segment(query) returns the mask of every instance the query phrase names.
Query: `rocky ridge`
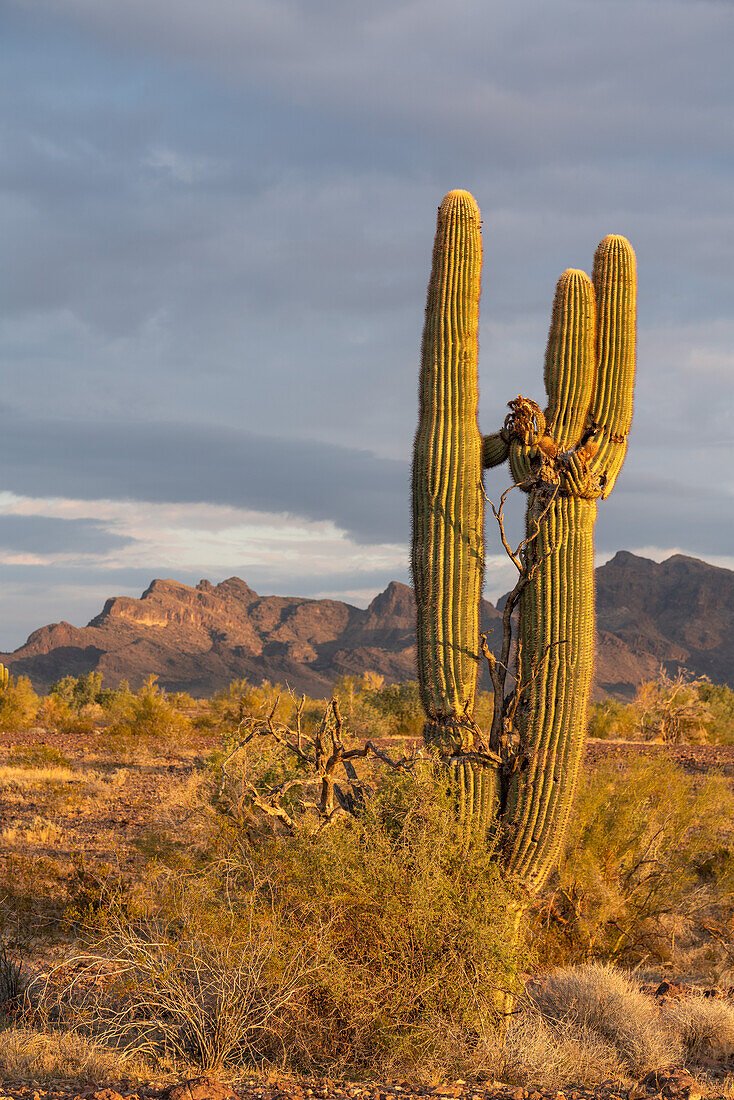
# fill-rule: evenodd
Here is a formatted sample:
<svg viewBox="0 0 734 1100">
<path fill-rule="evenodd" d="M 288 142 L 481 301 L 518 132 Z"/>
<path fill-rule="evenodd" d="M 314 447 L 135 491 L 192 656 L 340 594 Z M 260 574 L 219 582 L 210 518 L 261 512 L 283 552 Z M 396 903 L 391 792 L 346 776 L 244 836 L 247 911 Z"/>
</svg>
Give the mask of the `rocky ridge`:
<svg viewBox="0 0 734 1100">
<path fill-rule="evenodd" d="M 209 694 L 236 679 L 277 681 L 315 697 L 325 696 L 339 676 L 375 671 L 392 683 L 415 678 L 414 602 L 411 588 L 394 581 L 363 610 L 338 600 L 259 595 L 242 580 L 234 577 L 215 585 L 203 579 L 195 588 L 170 580 L 154 580 L 139 599 L 119 597 L 109 599 L 100 613 L 81 629 L 64 622 L 39 628 L 14 652 L 0 658 L 16 674 L 28 675 L 38 690 L 45 690 L 63 675 L 100 671 L 109 687 L 125 679 L 135 688 L 152 672 L 168 690 L 185 690 L 197 695 Z M 661 663 L 674 672 L 680 667 L 734 687 L 734 572 L 679 554 L 659 564 L 623 551 L 596 570 L 598 621 L 595 696 L 630 697 L 638 683 L 655 675 Z M 500 632 L 500 611 L 483 600 L 482 626 L 496 648 Z"/>
</svg>

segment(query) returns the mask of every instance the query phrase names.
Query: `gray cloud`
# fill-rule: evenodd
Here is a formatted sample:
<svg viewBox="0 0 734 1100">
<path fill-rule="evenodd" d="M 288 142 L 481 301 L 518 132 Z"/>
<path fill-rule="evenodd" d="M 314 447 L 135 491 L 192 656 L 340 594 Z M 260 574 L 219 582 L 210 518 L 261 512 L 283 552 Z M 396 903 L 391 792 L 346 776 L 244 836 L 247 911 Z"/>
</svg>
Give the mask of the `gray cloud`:
<svg viewBox="0 0 734 1100">
<path fill-rule="evenodd" d="M 221 502 L 334 520 L 363 542 L 408 540 L 408 458 L 415 424 L 417 359 L 436 206 L 446 189 L 463 185 L 477 194 L 484 216 L 480 423 L 491 431 L 517 391 L 542 400 L 542 358 L 555 279 L 566 266 L 589 268 L 598 238 L 610 231 L 626 233 L 637 248 L 640 278 L 640 356 L 635 418 L 628 462 L 614 496 L 599 509 L 598 542 L 602 549 L 670 542 L 701 555 L 726 552 L 734 537 L 734 437 L 732 136 L 734 7 L 705 0 L 531 0 L 515 7 L 492 0 L 380 0 L 368 6 L 335 0 L 212 0 L 205 6 L 169 0 L 100 4 L 92 0 L 13 0 L 0 7 L 0 29 L 8 61 L 0 75 L 0 121 L 5 139 L 0 174 L 0 359 L 5 403 L 2 486 L 37 496 Z M 666 478 L 676 486 L 723 485 L 712 497 L 664 487 Z M 309 577 L 292 575 L 305 592 Z"/>
<path fill-rule="evenodd" d="M 17 552 L 54 555 L 73 553 L 87 555 L 98 555 L 129 544 L 135 540 L 104 529 L 98 522 L 86 519 L 67 519 L 33 515 L 0 514 L 0 548 Z"/>
<path fill-rule="evenodd" d="M 282 439 L 188 424 L 50 422 L 9 420 L 0 434 L 0 457 L 4 487 L 19 494 L 66 497 L 87 500 L 110 498 L 157 502 L 206 502 L 302 516 L 316 520 L 332 520 L 362 543 L 407 541 L 409 497 L 407 463 L 376 457 L 366 452 L 306 440 Z"/>
<path fill-rule="evenodd" d="M 437 0 L 369 7 L 317 3 L 180 5 L 169 0 L 111 6 L 68 0 L 35 2 L 11 7 L 37 50 L 8 73 L 8 150 L 2 165 L 1 235 L 11 263 L 0 265 L 0 309 L 5 311 L 6 378 L 18 407 L 73 417 L 80 406 L 103 419 L 114 419 L 122 406 L 139 418 L 208 421 L 273 434 L 288 433 L 407 457 L 415 412 L 415 366 L 436 204 L 447 187 L 459 184 L 474 190 L 484 210 L 486 253 L 482 333 L 484 410 L 493 419 L 511 393 L 536 388 L 555 277 L 567 266 L 589 267 L 597 239 L 609 230 L 625 232 L 637 246 L 641 272 L 641 334 L 655 321 L 676 335 L 676 356 L 690 340 L 683 323 L 728 316 L 734 288 L 728 241 L 734 239 L 730 159 L 723 152 L 732 123 L 731 12 L 713 4 L 605 1 L 522 5 L 464 3 L 450 10 Z M 644 366 L 659 387 L 664 362 Z M 131 92 L 131 69 L 147 93 Z"/>
<path fill-rule="evenodd" d="M 5 489 L 24 494 L 76 498 L 220 504 L 334 522 L 359 543 L 408 543 L 410 515 L 409 470 L 407 462 L 379 458 L 368 452 L 293 438 L 282 439 L 187 424 L 100 424 L 9 420 L 0 434 L 0 455 Z M 675 546 L 695 554 L 728 554 L 732 544 L 732 488 L 699 485 L 656 471 L 648 449 L 632 445 L 630 458 L 609 501 L 600 502 L 596 544 L 601 551 L 648 545 Z M 66 537 L 80 547 L 96 525 L 86 521 L 42 520 L 18 522 L 13 535 L 20 545 L 24 530 L 40 544 Z M 508 501 L 508 528 L 518 542 L 522 535 L 525 497 L 515 490 Z M 486 474 L 487 492 L 495 501 L 510 482 L 506 468 Z M 487 518 L 488 553 L 499 553 L 493 519 Z M 105 539 L 118 539 L 98 531 L 99 549 L 106 549 Z M 666 451 L 662 451 L 661 472 L 669 465 Z M 323 577 L 314 581 L 321 590 Z M 294 573 L 302 585 L 307 579 Z M 0 544 L 4 533 L 0 518 Z"/>
</svg>

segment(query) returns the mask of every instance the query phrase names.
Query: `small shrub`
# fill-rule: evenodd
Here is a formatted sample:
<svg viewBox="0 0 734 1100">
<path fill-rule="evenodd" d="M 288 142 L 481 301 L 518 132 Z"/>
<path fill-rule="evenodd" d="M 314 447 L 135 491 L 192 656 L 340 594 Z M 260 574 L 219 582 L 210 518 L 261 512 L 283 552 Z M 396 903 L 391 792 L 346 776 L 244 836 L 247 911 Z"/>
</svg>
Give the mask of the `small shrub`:
<svg viewBox="0 0 734 1100">
<path fill-rule="evenodd" d="M 589 708 L 588 733 L 589 737 L 601 739 L 634 739 L 637 735 L 637 715 L 633 704 L 625 704 L 616 700 L 604 700 L 606 701 L 592 703 Z"/>
<path fill-rule="evenodd" d="M 707 738 L 710 743 L 719 744 L 734 744 L 734 691 L 726 685 L 701 682 L 697 689 L 699 697 L 708 709 L 711 716 L 707 723 Z"/>
<path fill-rule="evenodd" d="M 0 1013 L 13 1015 L 18 1011 L 27 985 L 26 977 L 23 971 L 23 962 L 22 957 L 14 948 L 4 936 L 0 941 Z"/>
<path fill-rule="evenodd" d="M 119 908 L 102 921 L 103 937 L 97 944 L 98 956 L 85 956 L 37 980 L 35 1016 L 39 1019 L 62 1018 L 67 1026 L 88 1029 L 107 1045 L 160 1062 L 172 1055 L 176 1061 L 210 1072 L 252 1063 L 273 1020 L 299 992 L 306 972 L 303 944 L 284 957 L 272 924 L 257 925 L 250 914 L 215 906 L 204 895 L 178 893 L 168 915 L 129 919 Z"/>
<path fill-rule="evenodd" d="M 76 677 L 72 675 L 67 675 L 53 685 L 50 690 L 50 694 L 74 711 L 81 711 L 84 707 L 98 703 L 102 692 L 102 674 L 98 672 L 90 672 Z"/>
<path fill-rule="evenodd" d="M 97 704 L 87 704 L 78 708 L 72 706 L 58 695 L 50 694 L 43 701 L 38 717 L 39 722 L 46 728 L 64 735 L 87 734 L 93 733 L 103 716 L 102 708 Z"/>
<path fill-rule="evenodd" d="M 363 718 L 368 718 L 370 710 L 380 722 L 380 726 L 386 725 L 390 735 L 417 739 L 421 734 L 425 717 L 420 701 L 417 682 L 411 681 L 403 684 L 370 687 L 368 682 L 363 688 L 357 702 L 362 704 L 365 713 Z M 335 688 L 335 694 L 340 694 Z"/>
<path fill-rule="evenodd" d="M 150 676 L 138 693 L 120 694 L 115 705 L 116 715 L 106 732 L 107 739 L 112 742 L 113 747 L 134 746 L 139 741 L 181 742 L 187 740 L 192 732 L 191 722 L 174 705 L 158 685 L 156 676 Z"/>
<path fill-rule="evenodd" d="M 288 723 L 294 718 L 298 704 L 295 698 L 279 684 L 272 684 L 265 679 L 258 687 L 244 679 L 231 682 L 228 687 L 203 704 L 195 719 L 195 724 L 198 729 L 218 732 L 226 742 L 235 740 L 244 718 L 255 715 L 263 717 L 271 713 L 276 721 Z M 323 712 L 324 703 L 306 699 L 304 719 L 308 722 L 317 722 Z"/>
<path fill-rule="evenodd" d="M 682 669 L 675 678 L 670 676 L 662 667 L 656 680 L 645 682 L 638 687 L 634 704 L 640 737 L 644 740 L 657 740 L 669 744 L 677 744 L 683 741 L 705 741 L 707 737 L 707 728 L 711 725 L 713 716 L 708 706 L 701 696 L 700 689 L 707 681 L 702 678 L 690 680 Z"/>
<path fill-rule="evenodd" d="M 734 744 L 734 693 L 728 686 L 710 683 L 705 677 L 688 679 L 683 672 L 672 678 L 663 668 L 656 679 L 645 682 L 639 686 L 635 699 L 627 704 L 613 699 L 592 703 L 589 709 L 588 735 L 593 738 L 635 740 L 655 740 L 667 743 L 702 742 L 713 744 Z"/>
</svg>

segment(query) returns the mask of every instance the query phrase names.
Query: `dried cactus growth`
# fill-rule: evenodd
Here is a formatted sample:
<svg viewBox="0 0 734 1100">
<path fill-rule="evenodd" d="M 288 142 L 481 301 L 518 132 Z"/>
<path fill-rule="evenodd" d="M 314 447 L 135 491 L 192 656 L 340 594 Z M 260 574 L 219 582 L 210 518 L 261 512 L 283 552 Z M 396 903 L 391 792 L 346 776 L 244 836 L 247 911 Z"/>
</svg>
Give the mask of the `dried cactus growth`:
<svg viewBox="0 0 734 1100">
<path fill-rule="evenodd" d="M 503 430 L 480 440 L 476 424 L 478 303 L 481 256 L 478 207 L 470 195 L 461 191 L 448 194 L 440 207 L 423 342 L 419 420 L 413 464 L 413 572 L 418 610 L 418 665 L 421 694 L 426 714 L 425 739 L 451 761 L 464 828 L 481 836 L 491 827 L 501 845 L 508 872 L 531 889 L 540 888 L 557 858 L 566 833 L 580 762 L 593 669 L 594 621 L 593 531 L 597 499 L 610 493 L 624 459 L 631 418 L 635 355 L 635 257 L 624 237 L 607 236 L 596 250 L 592 282 L 583 271 L 567 270 L 557 284 L 545 363 L 546 411 L 522 396 L 513 400 Z M 481 593 L 483 492 L 480 467 L 497 466 L 508 458 L 514 480 L 528 495 L 526 541 L 514 559 L 519 569 L 518 681 L 513 696 L 500 700 L 491 735 L 479 730 L 473 720 L 479 644 L 479 602 Z M 488 654 L 491 669 L 498 667 L 497 659 Z"/>
</svg>

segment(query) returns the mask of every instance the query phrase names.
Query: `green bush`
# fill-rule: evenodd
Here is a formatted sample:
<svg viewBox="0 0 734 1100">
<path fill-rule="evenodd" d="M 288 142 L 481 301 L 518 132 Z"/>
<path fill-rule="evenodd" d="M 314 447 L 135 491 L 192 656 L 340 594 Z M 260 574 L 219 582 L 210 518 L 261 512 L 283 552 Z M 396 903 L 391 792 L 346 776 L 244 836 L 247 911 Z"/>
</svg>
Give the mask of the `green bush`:
<svg viewBox="0 0 734 1100">
<path fill-rule="evenodd" d="M 113 719 L 106 732 L 107 738 L 119 746 L 127 744 L 132 746 L 139 741 L 159 741 L 166 742 L 186 740 L 192 734 L 192 725 L 188 718 L 182 714 L 157 684 L 157 676 L 152 674 L 136 694 L 118 692 L 114 701 L 108 708 Z"/>
<path fill-rule="evenodd" d="M 626 704 L 612 699 L 590 703 L 588 718 L 588 736 L 593 738 L 606 739 L 635 739 L 637 732 L 637 714 L 633 704 Z"/>
<path fill-rule="evenodd" d="M 727 685 L 713 684 L 705 678 L 687 680 L 682 673 L 673 679 L 663 669 L 657 678 L 640 684 L 634 700 L 628 703 L 610 699 L 590 704 L 588 731 L 589 737 L 663 741 L 667 743 L 700 742 L 715 744 L 734 744 L 734 693 Z"/>
<path fill-rule="evenodd" d="M 56 697 L 71 709 L 78 712 L 82 710 L 85 706 L 98 703 L 102 692 L 102 674 L 98 672 L 90 672 L 76 677 L 72 675 L 65 676 L 51 687 L 50 694 Z"/>
<path fill-rule="evenodd" d="M 232 681 L 225 690 L 216 694 L 202 705 L 201 713 L 196 716 L 195 724 L 198 729 L 217 733 L 224 739 L 235 739 L 244 719 L 252 715 L 264 718 L 271 713 L 276 721 L 287 724 L 295 721 L 296 712 L 300 701 L 280 685 L 265 680 L 257 687 L 245 679 Z M 324 702 L 305 699 L 303 715 L 304 722 L 312 724 L 320 719 L 324 709 Z"/>
<path fill-rule="evenodd" d="M 274 869 L 267 889 L 275 907 L 293 928 L 320 928 L 317 977 L 303 1000 L 304 1015 L 288 1040 L 301 1069 L 341 1068 L 350 1072 L 425 1073 L 426 1065 L 442 1065 L 444 1073 L 464 1073 L 470 1053 L 489 1039 L 503 991 L 514 988 L 519 964 L 514 932 L 515 898 L 484 851 L 465 849 L 459 841 L 453 802 L 434 775 L 418 776 L 390 775 L 356 821 L 345 817 L 315 840 L 302 833 L 265 846 L 251 858 Z"/>
<path fill-rule="evenodd" d="M 566 853 L 555 881 L 537 908 L 541 956 L 549 962 L 566 963 L 595 958 L 635 965 L 645 961 L 685 968 L 687 947 L 699 952 L 698 963 L 713 971 L 726 960 L 719 941 L 731 937 L 734 918 L 734 791 L 725 777 L 693 778 L 665 759 L 641 759 L 621 769 L 615 763 L 603 766 L 582 781 Z"/>
<path fill-rule="evenodd" d="M 46 728 L 57 732 L 63 735 L 86 734 L 91 734 L 104 719 L 105 715 L 103 709 L 97 704 L 93 703 L 83 705 L 79 707 L 71 706 L 60 696 L 53 693 L 45 697 L 38 715 L 38 721 Z"/>
<path fill-rule="evenodd" d="M 734 744 L 734 692 L 726 685 L 703 682 L 697 688 L 698 696 L 708 709 L 711 716 L 706 723 L 707 731 L 707 740 L 714 744 Z"/>
</svg>

